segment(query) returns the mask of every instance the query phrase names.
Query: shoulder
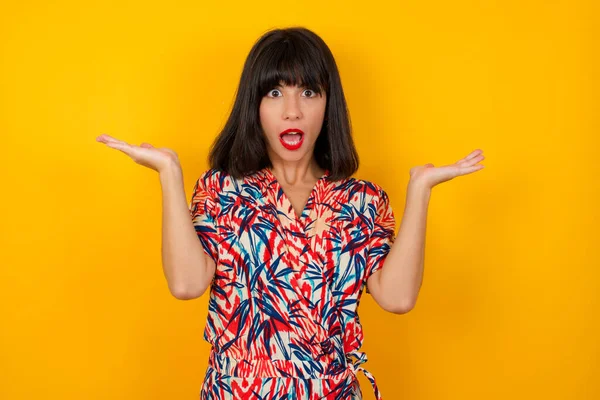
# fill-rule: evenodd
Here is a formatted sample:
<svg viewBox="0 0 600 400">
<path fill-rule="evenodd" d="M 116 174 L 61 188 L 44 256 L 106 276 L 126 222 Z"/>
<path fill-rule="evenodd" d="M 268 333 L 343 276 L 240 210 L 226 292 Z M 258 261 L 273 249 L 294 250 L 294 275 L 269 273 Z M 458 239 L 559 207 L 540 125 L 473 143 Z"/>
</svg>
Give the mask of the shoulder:
<svg viewBox="0 0 600 400">
<path fill-rule="evenodd" d="M 388 195 L 381 185 L 369 180 L 356 178 L 352 177 L 340 182 L 337 188 L 343 188 L 343 190 L 347 192 L 349 200 L 355 200 L 359 199 L 368 201 L 370 203 L 378 204 L 381 202 L 385 202 L 389 201 Z"/>
<path fill-rule="evenodd" d="M 368 202 L 367 213 L 372 219 L 377 227 L 374 231 L 376 232 L 381 229 L 385 232 L 393 234 L 395 230 L 395 217 L 388 194 L 387 193 L 382 186 L 374 182 L 366 180 L 359 180 L 361 185 L 365 188 L 365 193 L 369 193 L 369 199 L 365 202 Z"/>
<path fill-rule="evenodd" d="M 214 193 L 220 192 L 221 191 L 228 186 L 229 186 L 234 182 L 234 178 L 227 173 L 221 170 L 214 168 L 210 168 L 201 173 L 201 174 L 197 180 L 196 185 L 203 188 L 207 191 Z"/>
<path fill-rule="evenodd" d="M 265 179 L 264 174 L 257 172 L 239 178 L 235 178 L 227 172 L 216 168 L 209 168 L 202 173 L 198 179 L 196 185 L 202 188 L 206 191 L 210 193 L 215 197 L 242 195 L 253 189 L 262 189 L 265 183 Z"/>
<path fill-rule="evenodd" d="M 214 168 L 210 168 L 201 173 L 198 179 L 199 183 L 207 187 L 211 186 L 223 179 L 222 178 L 226 174 L 222 171 Z"/>
</svg>

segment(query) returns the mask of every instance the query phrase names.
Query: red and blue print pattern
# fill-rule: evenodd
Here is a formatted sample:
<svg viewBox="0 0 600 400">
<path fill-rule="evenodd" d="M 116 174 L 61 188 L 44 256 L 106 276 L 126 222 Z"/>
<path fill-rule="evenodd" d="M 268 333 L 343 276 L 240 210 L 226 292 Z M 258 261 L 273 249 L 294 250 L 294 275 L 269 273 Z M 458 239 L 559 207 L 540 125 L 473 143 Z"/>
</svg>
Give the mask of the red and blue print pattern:
<svg viewBox="0 0 600 400">
<path fill-rule="evenodd" d="M 302 213 L 299 217 L 270 169 L 265 168 L 242 179 L 235 179 L 222 171 L 210 169 L 201 175 L 194 187 L 189 209 L 195 229 L 205 251 L 217 264 L 210 290 L 209 307 L 204 339 L 212 345 L 209 363 L 200 394 L 202 400 L 255 399 L 265 400 L 298 399 L 305 400 L 328 399 L 336 400 L 361 399 L 362 395 L 356 374 L 361 370 L 372 384 L 377 399 L 381 399 L 374 377 L 361 366 L 367 359 L 366 354 L 359 351 L 363 340 L 363 332 L 357 311 L 367 279 L 381 268 L 395 238 L 395 220 L 388 196 L 380 186 L 368 181 L 352 178 L 329 182 L 327 170 L 316 183 Z"/>
</svg>

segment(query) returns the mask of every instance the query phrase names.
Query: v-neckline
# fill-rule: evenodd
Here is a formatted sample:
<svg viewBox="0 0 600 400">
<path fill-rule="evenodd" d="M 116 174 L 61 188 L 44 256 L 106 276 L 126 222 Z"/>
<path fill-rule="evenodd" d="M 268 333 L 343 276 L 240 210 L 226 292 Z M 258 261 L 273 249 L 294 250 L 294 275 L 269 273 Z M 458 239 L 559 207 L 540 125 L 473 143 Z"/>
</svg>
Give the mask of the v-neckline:
<svg viewBox="0 0 600 400">
<path fill-rule="evenodd" d="M 287 206 L 286 214 L 292 219 L 297 222 L 299 222 L 306 218 L 311 209 L 309 207 L 312 201 L 314 207 L 314 201 L 321 182 L 329 175 L 329 170 L 325 169 L 324 173 L 320 176 L 313 186 L 306 202 L 300 216 L 297 215 L 291 201 L 285 192 L 277 179 L 270 169 L 266 166 L 265 170 L 269 178 L 271 184 L 275 185 L 277 193 L 277 199 L 281 198 L 284 206 Z"/>
</svg>

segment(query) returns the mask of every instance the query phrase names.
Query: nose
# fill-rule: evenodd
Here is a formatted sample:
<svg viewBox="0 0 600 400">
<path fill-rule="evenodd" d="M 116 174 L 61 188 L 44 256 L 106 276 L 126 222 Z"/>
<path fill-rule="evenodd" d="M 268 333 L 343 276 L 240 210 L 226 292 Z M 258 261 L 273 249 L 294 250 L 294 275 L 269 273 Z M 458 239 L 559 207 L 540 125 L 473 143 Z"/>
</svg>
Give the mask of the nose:
<svg viewBox="0 0 600 400">
<path fill-rule="evenodd" d="M 284 101 L 284 108 L 283 117 L 285 120 L 289 120 L 298 119 L 302 117 L 302 113 L 300 107 L 299 101 L 293 96 L 288 96 Z"/>
</svg>

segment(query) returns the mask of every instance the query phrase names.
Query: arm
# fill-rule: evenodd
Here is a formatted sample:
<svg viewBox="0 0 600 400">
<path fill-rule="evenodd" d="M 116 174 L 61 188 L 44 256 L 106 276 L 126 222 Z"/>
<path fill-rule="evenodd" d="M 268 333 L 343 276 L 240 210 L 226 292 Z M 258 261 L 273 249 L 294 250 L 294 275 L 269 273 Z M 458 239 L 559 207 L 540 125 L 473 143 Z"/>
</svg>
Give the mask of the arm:
<svg viewBox="0 0 600 400">
<path fill-rule="evenodd" d="M 367 284 L 370 292 L 378 304 L 383 308 L 388 311 L 400 314 L 408 312 L 414 307 L 422 282 L 424 266 L 424 253 L 427 210 L 432 188 L 439 184 L 450 180 L 456 177 L 473 173 L 482 169 L 483 165 L 478 163 L 484 159 L 482 150 L 476 149 L 468 155 L 451 165 L 436 167 L 431 163 L 411 168 L 405 209 L 398 235 L 382 265 L 381 269 L 373 273 L 368 279 Z"/>
<path fill-rule="evenodd" d="M 163 271 L 168 283 L 169 290 L 176 298 L 184 300 L 200 297 L 206 290 L 210 284 L 215 272 L 215 263 L 205 252 L 193 225 L 185 194 L 182 172 L 179 164 L 172 164 L 160 171 L 160 179 L 162 191 L 163 214 L 162 219 L 162 259 Z"/>
<path fill-rule="evenodd" d="M 398 234 L 385 260 L 381 269 L 371 275 L 367 282 L 368 288 L 375 301 L 385 310 L 393 313 L 400 314 L 408 312 L 414 307 L 422 282 L 424 266 L 424 256 L 426 221 L 427 212 L 431 191 L 432 190 L 412 182 L 408 186 L 405 208 Z"/>
<path fill-rule="evenodd" d="M 186 200 L 182 173 L 177 153 L 171 149 L 165 147 L 157 148 L 148 143 L 143 143 L 139 146 L 130 144 L 106 134 L 102 134 L 95 140 L 124 153 L 133 159 L 136 163 L 158 172 L 162 190 L 162 257 L 163 271 L 168 283 L 169 290 L 177 299 L 189 299 L 201 296 L 210 283 L 215 272 L 215 263 L 209 255 L 205 253 L 194 224 L 206 216 L 202 213 L 197 213 L 195 220 L 191 217 Z"/>
</svg>

